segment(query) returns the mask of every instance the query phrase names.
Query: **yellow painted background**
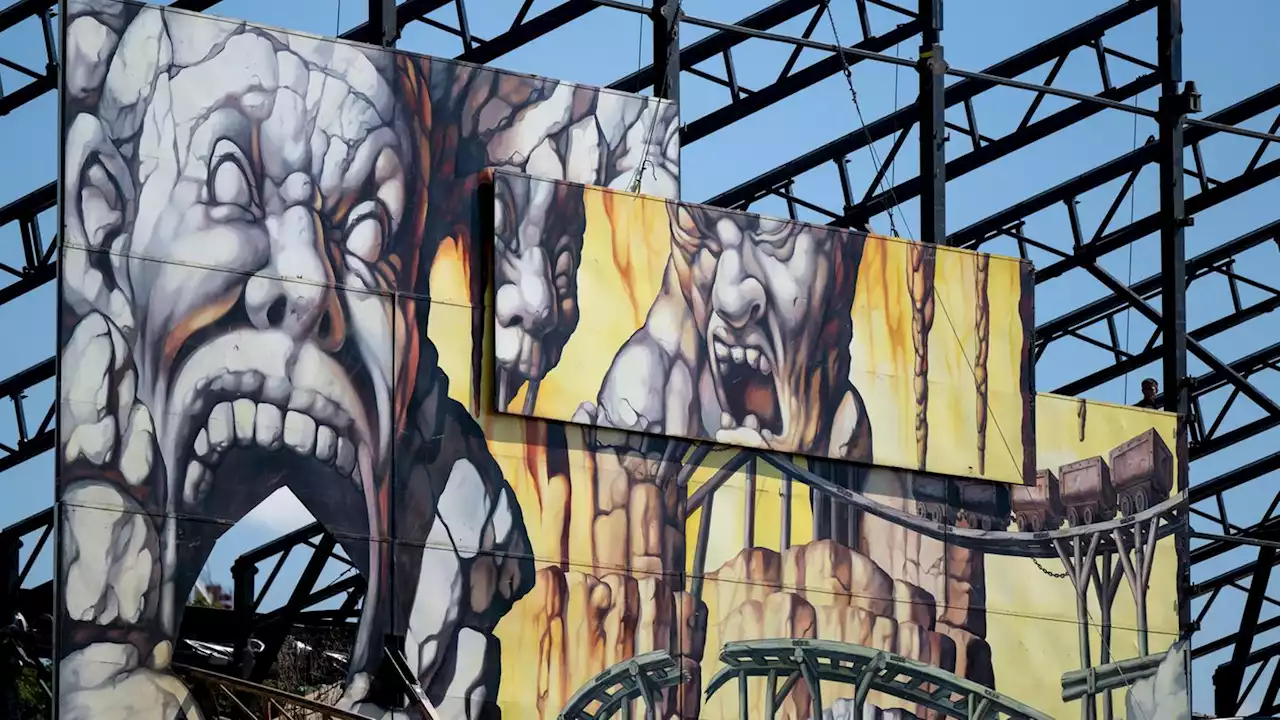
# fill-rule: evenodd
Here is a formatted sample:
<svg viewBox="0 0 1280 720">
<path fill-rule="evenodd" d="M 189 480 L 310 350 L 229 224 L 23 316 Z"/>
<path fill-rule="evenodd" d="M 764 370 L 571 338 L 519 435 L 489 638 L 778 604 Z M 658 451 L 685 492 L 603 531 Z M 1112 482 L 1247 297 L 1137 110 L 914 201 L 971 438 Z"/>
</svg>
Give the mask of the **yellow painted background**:
<svg viewBox="0 0 1280 720">
<path fill-rule="evenodd" d="M 536 442 L 544 423 L 487 412 L 488 390 L 479 408 L 472 401 L 470 303 L 432 302 L 428 328 L 450 380 L 450 395 L 476 413 L 522 509 L 539 567 L 558 565 L 585 576 L 626 570 L 600 562 L 606 553 L 593 538 L 592 513 L 596 503 L 590 455 L 582 451 L 582 429 L 569 427 L 570 477 L 547 477 L 545 459 Z M 642 321 L 661 277 L 666 254 L 642 252 L 636 237 L 666 236 L 666 211 L 660 201 L 638 202 L 625 195 L 587 191 L 588 233 L 579 280 L 581 322 L 559 365 L 542 384 L 538 399 L 567 416 L 581 400 L 592 400 L 616 349 Z M 997 690 L 1058 718 L 1078 715 L 1079 703 L 1061 703 L 1061 673 L 1080 667 L 1073 590 L 1068 580 L 1050 577 L 1031 560 L 987 555 L 985 562 L 987 623 Z M 914 457 L 911 321 L 906 294 L 906 243 L 879 239 L 867 243 L 854 309 L 854 380 L 870 405 L 877 457 Z M 935 382 L 929 420 L 933 428 L 931 457 L 972 463 L 975 416 L 969 365 L 973 343 L 972 254 L 939 253 L 936 314 L 929 361 Z M 1153 426 L 1174 450 L 1175 418 L 1165 414 L 1089 402 L 1084 440 L 1079 439 L 1079 400 L 1040 394 L 1036 404 L 1038 468 L 1101 454 Z M 540 590 L 535 589 L 498 625 L 503 671 L 499 700 L 507 715 L 536 718 L 535 696 L 546 693 L 548 703 L 563 700 L 603 666 L 598 652 L 565 651 L 571 658 L 556 678 L 539 677 L 536 668 L 550 650 L 533 635 Z M 1018 376 L 1021 330 L 1017 317 L 1018 265 L 992 260 L 990 282 L 992 311 L 990 368 L 992 416 L 989 427 L 988 469 L 992 471 L 1006 445 L 1011 467 L 1018 456 L 1020 403 L 1012 379 Z M 1177 638 L 1176 561 L 1171 537 L 1160 542 L 1148 602 L 1152 653 L 1165 649 Z M 743 481 L 739 474 L 719 492 L 705 569 L 712 571 L 743 549 Z M 761 471 L 757 483 L 754 538 L 756 547 L 779 548 L 781 502 L 776 473 Z M 430 279 L 433 297 L 468 298 L 464 256 L 447 245 L 436 259 Z M 1137 655 L 1133 602 L 1123 582 L 1113 610 L 1113 658 Z M 792 539 L 799 544 L 813 536 L 807 488 L 793 483 Z M 713 455 L 691 480 L 688 492 L 695 492 L 729 451 Z M 709 639 L 701 675 L 704 682 L 715 672 L 718 649 Z M 686 565 L 691 561 L 699 514 L 686 521 Z M 584 636 L 582 627 L 561 627 L 558 634 L 568 646 Z M 1090 628 L 1094 660 L 1102 640 L 1097 625 Z M 1061 572 L 1060 562 L 1044 560 L 1044 569 Z M 1123 693 L 1116 693 L 1116 705 L 1123 717 Z M 954 388 L 949 398 L 938 385 Z"/>
<path fill-rule="evenodd" d="M 989 269 L 990 334 L 986 471 L 979 474 L 977 436 L 977 396 L 973 368 L 976 361 L 976 253 L 943 248 L 937 252 L 934 321 L 929 337 L 929 472 L 1022 483 L 1024 406 L 1021 386 L 1023 329 L 1019 312 L 1022 273 L 1029 267 L 1016 259 L 992 256 Z M 534 413 L 539 417 L 568 421 L 582 402 L 593 402 L 615 354 L 642 323 L 658 291 L 670 251 L 667 211 L 663 200 L 595 188 L 586 189 L 587 231 L 578 278 L 580 321 L 557 366 L 542 380 Z M 865 244 L 854 301 L 850 379 L 865 399 L 872 424 L 876 464 L 916 469 L 914 365 L 912 314 L 907 282 L 910 242 L 871 235 Z M 523 392 L 508 407 L 523 408 Z"/>
</svg>

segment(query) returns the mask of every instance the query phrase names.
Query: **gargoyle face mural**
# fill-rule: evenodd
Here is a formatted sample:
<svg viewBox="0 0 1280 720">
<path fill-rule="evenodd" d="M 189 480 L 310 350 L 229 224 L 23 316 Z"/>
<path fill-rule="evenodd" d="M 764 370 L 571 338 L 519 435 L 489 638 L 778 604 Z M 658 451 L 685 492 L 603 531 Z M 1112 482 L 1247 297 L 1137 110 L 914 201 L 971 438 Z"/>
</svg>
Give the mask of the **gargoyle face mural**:
<svg viewBox="0 0 1280 720">
<path fill-rule="evenodd" d="M 394 414 L 403 410 L 411 382 L 396 383 L 395 375 L 418 357 L 411 309 L 395 293 L 414 288 L 422 239 L 420 214 L 425 204 L 420 152 L 414 141 L 419 127 L 400 100 L 407 77 L 393 56 L 318 41 L 281 41 L 231 24 L 145 9 L 124 28 L 114 58 L 144 57 L 142 68 L 119 61 L 107 64 L 94 113 L 81 112 L 68 119 L 65 193 L 69 254 L 63 299 L 78 314 L 99 313 L 124 336 L 137 376 L 136 401 L 150 413 L 169 512 L 198 513 L 206 499 L 253 468 L 270 468 L 256 493 L 301 479 L 365 498 L 370 533 L 386 532 L 372 503 L 387 484 Z M 205 46 L 175 40 L 211 25 Z M 351 71 L 333 77 L 334 65 Z"/>
<path fill-rule="evenodd" d="M 288 631 L 323 625 L 337 636 L 346 676 L 325 689 L 339 708 L 371 718 L 587 718 L 618 710 L 662 720 L 758 717 L 768 709 L 794 719 L 967 717 L 977 704 L 1017 719 L 1073 716 L 1085 702 L 1121 709 L 1185 707 L 1172 645 L 1177 623 L 1173 540 L 1181 484 L 1176 417 L 1049 396 L 1030 403 L 1030 269 L 1025 263 L 679 202 L 676 108 L 665 102 L 110 0 L 67 3 L 59 327 L 57 705 L 60 719 L 220 717 L 191 636 L 206 629 L 186 603 L 219 538 L 276 490 L 289 489 L 341 547 L 360 579 L 344 611 L 298 613 Z M 256 605 L 198 611 L 236 646 L 218 672 L 279 684 L 284 625 Z M 425 705 L 384 681 L 388 651 L 420 684 Z M 1122 687 L 1115 668 L 1149 679 L 1156 682 Z M 1038 456 L 1037 483 L 1011 487 Z"/>
<path fill-rule="evenodd" d="M 581 213 L 564 215 L 556 211 L 563 206 L 582 206 L 582 186 L 540 183 L 527 176 L 499 173 L 495 178 L 495 200 L 493 212 L 494 294 L 494 340 L 497 389 L 501 405 L 509 404 L 524 383 L 542 379 L 559 361 L 560 353 L 577 326 L 578 304 L 577 276 L 585 219 Z"/>
<path fill-rule="evenodd" d="M 703 409 L 705 432 L 724 441 L 758 447 L 796 449 L 828 434 L 824 424 L 836 415 L 836 406 L 847 387 L 852 303 L 864 236 L 758 216 L 725 212 L 698 206 L 668 203 L 673 241 L 673 264 L 695 321 L 720 416 Z"/>
<path fill-rule="evenodd" d="M 404 637 L 406 657 L 436 700 L 472 718 L 496 692 L 494 625 L 533 582 L 521 511 L 472 416 L 448 392 L 435 347 L 426 335 L 432 298 L 480 305 L 487 272 L 432 273 L 443 247 L 466 257 L 483 256 L 476 191 L 487 168 L 503 168 L 598 184 L 628 184 L 640 167 L 659 180 L 651 191 L 674 194 L 677 181 L 674 107 L 657 101 L 323 40 L 114 0 L 72 3 L 66 22 L 65 120 L 60 503 L 63 509 L 60 709 L 65 718 L 138 711 L 176 713 L 191 701 L 170 671 L 186 599 L 217 538 L 275 490 L 286 486 L 335 535 L 368 583 L 343 706 L 380 714 L 368 695 L 387 632 Z M 574 323 L 573 281 L 586 223 L 580 191 L 521 195 L 494 256 L 517 271 L 496 277 L 506 330 L 517 334 L 502 376 L 518 387 L 551 369 Z M 522 281 L 512 302 L 509 287 L 516 276 L 546 280 L 540 288 Z"/>
</svg>

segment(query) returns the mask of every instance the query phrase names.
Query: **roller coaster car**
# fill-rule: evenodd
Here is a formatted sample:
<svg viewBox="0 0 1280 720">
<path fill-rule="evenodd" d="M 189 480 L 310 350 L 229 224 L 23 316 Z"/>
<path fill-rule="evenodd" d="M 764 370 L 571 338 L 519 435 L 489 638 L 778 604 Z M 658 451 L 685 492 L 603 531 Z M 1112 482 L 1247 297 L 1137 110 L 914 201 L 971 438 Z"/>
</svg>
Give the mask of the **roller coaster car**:
<svg viewBox="0 0 1280 720">
<path fill-rule="evenodd" d="M 1118 499 L 1120 512 L 1127 516 L 1140 512 L 1168 498 L 1173 486 L 1174 465 L 1172 453 L 1155 429 L 1151 429 L 1117 447 L 1110 453 L 1113 482 Z"/>
<path fill-rule="evenodd" d="M 953 524 L 953 509 L 950 494 L 950 484 L 948 480 L 925 474 L 915 474 L 912 483 L 913 495 L 916 500 L 917 514 L 928 521 L 947 524 Z"/>
<path fill-rule="evenodd" d="M 1066 511 L 1067 523 L 1072 526 L 1085 525 L 1111 520 L 1116 514 L 1116 493 L 1112 483 L 1110 470 L 1102 458 L 1097 456 L 1060 466 L 1059 471 L 1061 479 L 1061 499 Z"/>
<path fill-rule="evenodd" d="M 1011 488 L 1012 506 L 1016 521 L 1021 531 L 1037 532 L 1045 530 L 1053 530 L 1060 527 L 1065 515 L 1065 509 L 1061 499 L 1059 478 L 1050 470 L 1046 469 L 1037 472 L 1034 486 L 1016 485 Z"/>
<path fill-rule="evenodd" d="M 954 485 L 957 489 L 956 513 L 958 521 L 964 522 L 971 528 L 990 531 L 1007 529 L 1011 518 L 1011 504 L 1009 488 L 1007 485 L 984 481 L 955 480 Z"/>
</svg>

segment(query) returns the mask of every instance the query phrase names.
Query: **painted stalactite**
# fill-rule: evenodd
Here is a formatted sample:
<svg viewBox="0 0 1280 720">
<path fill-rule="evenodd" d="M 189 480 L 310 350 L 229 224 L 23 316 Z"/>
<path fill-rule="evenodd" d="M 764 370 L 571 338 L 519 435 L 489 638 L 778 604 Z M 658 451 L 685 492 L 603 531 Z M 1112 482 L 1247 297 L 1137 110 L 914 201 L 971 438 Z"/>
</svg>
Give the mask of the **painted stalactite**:
<svg viewBox="0 0 1280 720">
<path fill-rule="evenodd" d="M 990 329 L 990 306 L 988 289 L 990 256 L 977 254 L 975 280 L 976 288 L 975 333 L 977 345 L 974 366 L 974 377 L 977 396 L 976 412 L 977 428 L 978 473 L 985 474 L 985 465 L 986 435 L 989 410 L 988 405 L 988 365 Z"/>
<path fill-rule="evenodd" d="M 914 382 L 916 406 L 915 431 L 918 463 L 921 470 L 926 467 L 928 436 L 927 411 L 928 403 L 928 340 L 934 317 L 934 281 L 937 249 L 919 244 L 912 244 L 910 248 L 910 263 L 908 273 L 908 286 L 912 302 L 912 322 L 915 359 L 914 366 Z"/>
</svg>

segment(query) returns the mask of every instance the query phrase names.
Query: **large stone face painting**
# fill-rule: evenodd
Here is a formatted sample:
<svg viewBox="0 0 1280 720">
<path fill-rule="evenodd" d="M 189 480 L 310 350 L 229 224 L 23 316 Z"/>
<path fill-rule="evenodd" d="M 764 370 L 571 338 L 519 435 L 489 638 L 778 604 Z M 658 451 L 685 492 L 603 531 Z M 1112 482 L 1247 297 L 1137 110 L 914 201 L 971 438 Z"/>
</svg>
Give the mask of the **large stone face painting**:
<svg viewBox="0 0 1280 720">
<path fill-rule="evenodd" d="M 1094 705 L 1104 716 L 1134 718 L 1186 708 L 1177 631 L 1174 537 L 1181 483 L 1174 416 L 1029 393 L 1027 267 L 1022 263 L 678 203 L 678 114 L 670 103 L 109 0 L 77 0 L 66 16 L 58 486 L 57 703 L 59 718 L 218 718 L 182 663 L 184 606 L 218 539 L 275 490 L 289 488 L 344 549 L 366 587 L 337 705 L 370 718 L 420 717 L 379 682 L 388 649 L 401 652 L 439 718 L 758 718 L 1072 717 Z"/>
<path fill-rule="evenodd" d="M 678 178 L 673 105 L 558 82 L 364 48 L 112 0 L 70 3 L 66 43 L 60 484 L 61 526 L 60 709 L 63 717 L 168 717 L 181 715 L 192 700 L 169 668 L 186 598 L 217 537 L 276 488 L 287 485 L 336 536 L 369 582 L 344 705 L 360 708 L 387 632 L 405 637 L 406 654 L 426 686 L 457 716 L 476 717 L 498 689 L 493 625 L 534 582 L 522 512 L 471 413 L 448 396 L 437 350 L 423 333 L 433 312 L 429 296 L 447 308 L 451 287 L 433 294 L 430 267 L 439 252 L 483 254 L 475 235 L 477 186 L 484 168 L 500 167 L 595 184 L 629 186 L 642 170 L 648 190 L 674 196 Z M 522 197 L 521 212 L 550 219 L 511 256 L 527 270 L 580 251 L 585 213 L 581 192 Z M 485 281 L 479 274 L 461 282 L 478 295 Z"/>
</svg>

